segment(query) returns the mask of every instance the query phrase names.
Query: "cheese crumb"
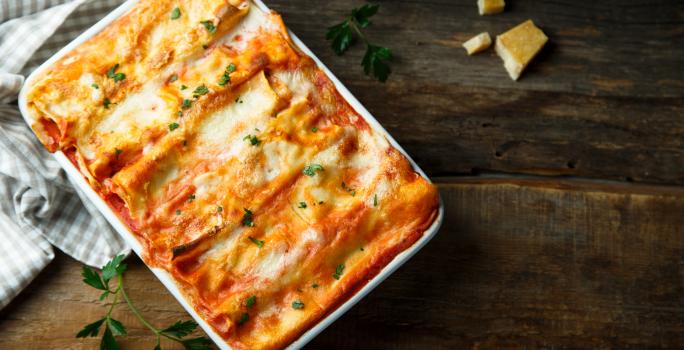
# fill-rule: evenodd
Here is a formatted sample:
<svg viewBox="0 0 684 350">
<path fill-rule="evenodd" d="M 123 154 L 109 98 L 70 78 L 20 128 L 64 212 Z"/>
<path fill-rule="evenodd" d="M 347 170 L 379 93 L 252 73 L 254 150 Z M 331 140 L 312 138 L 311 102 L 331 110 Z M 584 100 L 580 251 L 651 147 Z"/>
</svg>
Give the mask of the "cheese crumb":
<svg viewBox="0 0 684 350">
<path fill-rule="evenodd" d="M 520 76 L 522 72 L 542 48 L 549 39 L 530 19 L 513 28 L 507 32 L 496 37 L 495 50 L 504 62 L 504 66 L 513 80 L 517 80 Z"/>
<path fill-rule="evenodd" d="M 505 4 L 505 0 L 478 0 L 478 7 L 480 15 L 488 15 L 500 13 L 504 11 Z"/>
<path fill-rule="evenodd" d="M 468 55 L 472 55 L 476 53 L 480 52 L 490 47 L 492 42 L 490 36 L 488 32 L 483 32 L 472 38 L 464 42 L 462 46 L 467 50 Z"/>
</svg>

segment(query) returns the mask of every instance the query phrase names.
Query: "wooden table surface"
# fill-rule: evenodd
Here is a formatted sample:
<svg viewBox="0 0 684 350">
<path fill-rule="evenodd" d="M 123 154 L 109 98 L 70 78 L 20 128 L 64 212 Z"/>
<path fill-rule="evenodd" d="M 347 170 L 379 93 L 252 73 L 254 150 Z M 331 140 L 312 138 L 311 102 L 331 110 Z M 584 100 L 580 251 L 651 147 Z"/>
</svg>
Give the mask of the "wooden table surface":
<svg viewBox="0 0 684 350">
<path fill-rule="evenodd" d="M 364 50 L 357 46 L 343 57 L 334 56 L 324 38 L 325 30 L 362 2 L 345 0 L 330 2 L 271 0 L 267 4 L 284 15 L 285 22 L 322 59 L 438 184 L 446 207 L 446 219 L 440 232 L 420 253 L 310 344 L 311 349 L 610 348 L 676 348 L 684 344 L 684 186 L 684 1 L 623 0 L 585 1 L 510 1 L 505 14 L 478 17 L 475 0 L 380 1 L 381 9 L 368 33 L 373 41 L 392 47 L 397 57 L 389 81 L 383 85 L 363 76 L 359 64 Z M 80 327 L 104 313 L 95 291 L 81 284 L 80 264 L 61 254 L 0 316 L 0 349 L 96 349 L 97 339 L 78 340 L 73 337 Z M 468 58 L 459 44 L 483 30 L 496 35 L 530 17 L 551 37 L 549 43 L 518 82 L 510 81 L 499 58 L 491 51 Z M 154 325 L 163 325 L 188 316 L 137 258 L 130 258 L 126 280 L 131 296 Z M 130 335 L 121 340 L 124 349 L 152 349 L 154 339 L 124 307 L 115 313 L 128 327 Z"/>
</svg>

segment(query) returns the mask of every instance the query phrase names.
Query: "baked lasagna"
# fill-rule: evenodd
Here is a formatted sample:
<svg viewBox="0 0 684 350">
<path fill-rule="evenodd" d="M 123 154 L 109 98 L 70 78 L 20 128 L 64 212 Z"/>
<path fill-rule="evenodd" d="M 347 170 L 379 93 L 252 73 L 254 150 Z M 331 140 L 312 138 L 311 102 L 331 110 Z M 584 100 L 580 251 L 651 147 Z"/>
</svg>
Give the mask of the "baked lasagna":
<svg viewBox="0 0 684 350">
<path fill-rule="evenodd" d="M 142 244 L 146 264 L 168 270 L 195 309 L 233 349 L 284 348 L 360 289 L 400 253 L 415 243 L 435 220 L 438 210 L 438 194 L 434 186 L 414 171 L 408 160 L 347 103 L 323 71 L 293 44 L 278 14 L 265 13 L 246 0 L 140 0 L 123 16 L 48 67 L 33 80 L 26 97 L 32 128 L 49 151 L 63 151 Z"/>
</svg>

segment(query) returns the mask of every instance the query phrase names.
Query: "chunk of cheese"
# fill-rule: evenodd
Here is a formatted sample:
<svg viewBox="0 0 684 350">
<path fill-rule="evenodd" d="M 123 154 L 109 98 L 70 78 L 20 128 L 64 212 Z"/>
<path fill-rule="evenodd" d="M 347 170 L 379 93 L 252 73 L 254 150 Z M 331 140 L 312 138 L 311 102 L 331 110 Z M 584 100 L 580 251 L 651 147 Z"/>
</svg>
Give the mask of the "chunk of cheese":
<svg viewBox="0 0 684 350">
<path fill-rule="evenodd" d="M 505 4 L 505 0 L 478 0 L 478 7 L 480 15 L 488 15 L 500 13 L 504 11 Z"/>
<path fill-rule="evenodd" d="M 463 46 L 469 55 L 474 55 L 472 54 L 478 53 L 485 50 L 490 47 L 492 42 L 490 36 L 488 32 L 483 32 L 470 39 L 463 43 L 462 47 Z"/>
<path fill-rule="evenodd" d="M 504 65 L 510 76 L 513 80 L 517 80 L 520 76 L 522 72 L 547 42 L 548 38 L 530 19 L 517 26 L 505 33 L 497 36 L 496 40 L 495 49 L 497 53 L 504 61 Z"/>
</svg>

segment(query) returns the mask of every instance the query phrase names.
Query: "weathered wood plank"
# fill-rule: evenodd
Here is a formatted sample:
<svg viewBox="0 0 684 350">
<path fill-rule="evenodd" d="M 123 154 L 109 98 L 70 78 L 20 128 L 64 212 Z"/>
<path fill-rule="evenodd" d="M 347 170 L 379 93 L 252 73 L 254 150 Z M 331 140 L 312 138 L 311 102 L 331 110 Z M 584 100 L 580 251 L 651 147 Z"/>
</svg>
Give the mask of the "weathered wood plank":
<svg viewBox="0 0 684 350">
<path fill-rule="evenodd" d="M 372 39 L 393 49 L 398 57 L 388 84 L 377 83 L 364 76 L 359 65 L 364 49 L 358 46 L 342 57 L 336 57 L 324 39 L 325 28 L 341 20 L 358 1 L 295 4 L 291 1 L 273 0 L 268 4 L 283 14 L 286 22 L 338 76 L 431 175 L 451 175 L 483 170 L 540 174 L 570 174 L 586 177 L 684 184 L 684 148 L 681 136 L 684 129 L 684 1 L 578 1 L 513 2 L 502 15 L 479 17 L 474 0 L 406 1 L 381 1 L 381 10 L 368 34 Z M 485 30 L 495 35 L 530 17 L 550 36 L 550 42 L 519 82 L 513 82 L 507 77 L 500 60 L 492 51 L 473 57 L 466 56 L 460 44 L 471 36 Z"/>
<path fill-rule="evenodd" d="M 406 265 L 314 341 L 309 348 L 342 349 L 369 348 L 377 349 L 527 348 L 583 348 L 676 347 L 684 342 L 684 216 L 684 189 L 616 183 L 581 181 L 549 181 L 545 179 L 468 178 L 464 179 L 441 179 L 441 191 L 446 207 L 446 220 L 440 234 Z M 98 293 L 82 285 L 79 264 L 61 255 L 9 308 L 0 313 L 0 348 L 43 349 L 47 348 L 88 349 L 95 347 L 95 340 L 77 340 L 72 336 L 84 324 L 97 318 L 105 310 L 96 300 Z M 130 259 L 131 269 L 126 278 L 130 294 L 145 315 L 157 325 L 167 324 L 186 316 L 182 309 L 137 259 Z M 125 349 L 150 349 L 154 345 L 149 333 L 124 308 L 116 314 L 129 328 L 131 335 L 125 339 Z"/>
</svg>

